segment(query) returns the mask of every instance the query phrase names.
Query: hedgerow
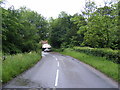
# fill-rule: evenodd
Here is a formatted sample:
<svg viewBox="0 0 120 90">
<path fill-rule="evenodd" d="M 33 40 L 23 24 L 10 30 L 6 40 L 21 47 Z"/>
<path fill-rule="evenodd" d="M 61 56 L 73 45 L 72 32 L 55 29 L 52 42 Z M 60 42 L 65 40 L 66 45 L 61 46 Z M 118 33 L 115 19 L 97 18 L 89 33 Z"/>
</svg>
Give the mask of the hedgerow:
<svg viewBox="0 0 120 90">
<path fill-rule="evenodd" d="M 97 48 L 83 47 L 74 47 L 73 49 L 79 52 L 83 52 L 88 54 L 92 54 L 92 55 L 105 57 L 107 60 L 110 60 L 116 63 L 119 63 L 120 65 L 120 50 L 113 50 L 109 48 Z"/>
</svg>

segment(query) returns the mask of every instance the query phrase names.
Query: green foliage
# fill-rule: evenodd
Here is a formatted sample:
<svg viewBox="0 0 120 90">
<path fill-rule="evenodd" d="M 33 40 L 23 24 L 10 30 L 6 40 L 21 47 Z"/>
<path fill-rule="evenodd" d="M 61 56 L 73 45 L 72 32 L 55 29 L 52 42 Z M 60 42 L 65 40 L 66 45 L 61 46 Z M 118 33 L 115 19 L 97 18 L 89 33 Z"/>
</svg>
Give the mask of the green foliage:
<svg viewBox="0 0 120 90">
<path fill-rule="evenodd" d="M 63 12 L 62 11 L 57 19 L 51 19 L 50 22 L 50 36 L 49 40 L 52 46 L 56 48 L 65 47 L 73 46 L 75 45 L 79 45 L 79 43 L 81 40 L 80 36 L 77 34 L 77 32 L 79 28 L 77 25 L 78 25 L 78 22 L 76 22 L 80 20 L 79 24 L 80 23 L 82 25 L 86 24 L 85 23 L 85 21 L 84 17 L 83 17 L 80 15 L 76 14 L 73 16 L 66 14 L 68 13 Z"/>
<path fill-rule="evenodd" d="M 0 51 L 0 87 L 2 87 L 2 51 Z"/>
<path fill-rule="evenodd" d="M 112 61 L 116 63 L 120 63 L 120 58 L 119 60 L 120 56 L 120 50 L 113 50 L 109 48 L 110 49 L 106 48 L 97 48 L 83 47 L 74 47 L 74 50 L 79 52 L 83 52 L 89 54 L 95 55 L 96 56 L 105 57 L 107 59 Z"/>
<path fill-rule="evenodd" d="M 49 24 L 49 40 L 52 46 L 58 48 L 65 48 L 77 46 L 87 46 L 95 48 L 105 48 L 120 49 L 120 44 L 119 46 L 120 40 L 120 36 L 119 23 L 118 18 L 120 17 L 118 14 L 119 6 L 118 8 L 119 2 L 112 4 L 114 3 L 109 3 L 108 7 L 107 4 L 105 6 L 101 7 L 98 8 L 95 4 L 94 2 L 88 1 L 85 5 L 85 10 L 81 13 L 83 14 L 74 14 L 73 16 L 66 14 L 68 13 L 62 12 L 60 13 L 58 18 L 54 19 L 51 19 Z"/>
<path fill-rule="evenodd" d="M 3 44 L 3 51 L 4 53 L 8 53 L 12 54 L 24 52 L 35 51 L 39 48 L 41 48 L 38 45 L 39 41 L 43 39 L 46 39 L 47 27 L 47 22 L 44 18 L 44 17 L 35 12 L 25 8 L 26 7 L 21 8 L 17 10 L 13 10 L 15 9 L 12 7 L 7 10 L 3 8 L 2 9 L 2 13 L 3 11 L 2 16 L 3 16 L 2 19 L 2 32 L 3 36 L 2 34 Z"/>
<path fill-rule="evenodd" d="M 92 16 L 89 18 L 90 22 L 88 22 L 87 27 L 88 25 L 88 30 L 84 33 L 85 37 L 84 35 L 84 39 L 83 43 L 86 45 L 93 47 L 108 47 L 115 48 L 115 46 L 113 46 L 113 42 L 117 41 L 116 40 L 116 33 L 115 35 L 117 28 L 114 28 L 112 27 L 116 25 L 114 24 L 112 25 L 113 22 L 115 23 L 115 21 L 113 21 L 114 19 L 112 19 L 108 16 L 104 15 L 106 16 L 98 15 L 97 13 L 95 17 L 94 15 L 92 18 Z"/>
<path fill-rule="evenodd" d="M 95 11 L 97 7 L 95 3 L 95 2 L 88 0 L 90 1 L 86 1 L 85 4 L 85 9 L 84 7 L 85 11 L 82 12 L 83 14 L 86 18 L 87 20 L 91 15 L 94 11 Z"/>
<path fill-rule="evenodd" d="M 117 34 L 118 32 L 117 17 L 118 19 L 117 11 L 117 9 L 118 11 L 117 6 L 110 5 L 112 6 L 106 6 L 99 8 L 95 8 L 97 9 L 93 12 L 89 14 L 88 13 L 89 17 L 87 19 L 87 25 L 85 26 L 80 27 L 80 30 L 78 32 L 79 34 L 84 35 L 83 42 L 82 41 L 81 45 L 86 46 L 94 47 L 107 48 L 119 49 L 118 43 L 119 43 L 118 37 L 119 38 Z M 88 5 L 87 9 L 88 7 L 92 7 Z"/>
<path fill-rule="evenodd" d="M 61 52 L 66 48 L 52 48 L 52 51 L 55 52 Z"/>
<path fill-rule="evenodd" d="M 59 52 L 65 55 L 68 55 L 73 57 L 85 63 L 90 65 L 96 69 L 102 72 L 107 75 L 107 76 L 112 78 L 117 81 L 120 82 L 120 78 L 118 77 L 119 73 L 118 70 L 118 66 L 119 64 L 114 63 L 105 59 L 104 57 L 100 57 L 86 54 L 81 52 L 77 52 L 72 49 L 66 49 L 62 52 Z"/>
<path fill-rule="evenodd" d="M 3 52 L 12 54 L 24 52 L 28 52 L 33 50 L 35 51 L 39 48 L 40 48 L 38 44 L 40 40 L 48 40 L 52 47 L 57 48 L 65 48 L 77 46 L 88 46 L 94 48 L 105 48 L 120 49 L 120 44 L 119 46 L 120 40 L 120 33 L 119 26 L 120 28 L 119 17 L 120 19 L 119 12 L 119 8 L 120 2 L 114 3 L 110 3 L 107 7 L 107 3 L 105 6 L 101 7 L 98 8 L 95 3 L 96 2 L 86 1 L 85 6 L 85 10 L 81 12 L 83 13 L 82 14 L 78 14 L 70 15 L 65 12 L 61 12 L 58 17 L 59 18 L 54 19 L 52 18 L 48 21 L 42 16 L 39 14 L 24 7 L 21 8 L 17 10 L 14 9 L 14 7 L 11 7 L 7 10 L 3 8 L 2 9 L 3 13 L 2 14 L 3 18 L 2 19 L 2 28 L 3 36 L 2 34 L 3 44 Z"/>
<path fill-rule="evenodd" d="M 5 83 L 18 75 L 26 70 L 31 67 L 38 62 L 39 59 L 40 61 L 41 55 L 39 53 L 31 52 L 32 53 L 28 53 L 13 55 L 9 55 L 5 56 L 7 57 L 5 61 L 3 61 L 2 74 L 2 79 L 3 81 L 1 82 Z"/>
</svg>

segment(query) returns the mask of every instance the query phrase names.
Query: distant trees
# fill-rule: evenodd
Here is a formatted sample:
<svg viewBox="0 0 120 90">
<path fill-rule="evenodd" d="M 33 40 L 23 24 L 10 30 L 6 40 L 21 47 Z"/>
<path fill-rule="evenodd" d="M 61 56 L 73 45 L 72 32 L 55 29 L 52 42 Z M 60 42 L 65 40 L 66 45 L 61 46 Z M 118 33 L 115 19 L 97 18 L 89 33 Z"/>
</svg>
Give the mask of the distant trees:
<svg viewBox="0 0 120 90">
<path fill-rule="evenodd" d="M 120 17 L 118 14 L 119 2 L 114 4 L 110 3 L 109 3 L 108 7 L 106 4 L 104 7 L 99 7 L 98 9 L 94 2 L 88 1 L 85 5 L 85 11 L 82 12 L 82 14 L 76 14 L 72 16 L 67 14 L 68 13 L 62 12 L 61 13 L 57 19 L 51 19 L 50 24 L 50 36 L 49 40 L 54 47 L 69 47 L 78 45 L 83 46 L 87 46 L 101 48 L 105 48 L 120 49 L 119 42 L 120 44 L 120 35 L 117 34 L 120 34 L 118 19 Z"/>
<path fill-rule="evenodd" d="M 75 20 L 81 20 L 81 25 L 82 23 L 84 24 L 85 22 L 84 17 L 81 16 L 80 18 L 76 18 L 78 17 L 78 14 L 77 14 L 73 16 L 66 14 L 68 13 L 62 12 L 58 15 L 60 16 L 56 19 L 51 19 L 50 22 L 50 36 L 49 40 L 52 45 L 57 48 L 62 47 L 67 47 L 75 45 L 79 45 L 80 39 L 78 34 L 77 33 L 77 32 L 79 28 L 77 25 L 78 25 Z"/>
<path fill-rule="evenodd" d="M 119 10 L 120 2 L 114 3 L 115 4 L 110 3 L 108 6 L 106 5 L 103 7 L 97 7 L 94 2 L 87 1 L 85 5 L 85 10 L 81 13 L 83 14 L 78 14 L 70 15 L 65 12 L 61 12 L 58 17 L 59 18 L 54 19 L 52 18 L 49 20 L 47 20 L 42 16 L 36 12 L 30 10 L 24 7 L 20 8 L 21 9 L 16 10 L 12 7 L 8 9 L 1 8 L 2 10 L 2 38 L 3 44 L 2 49 L 3 47 L 3 52 L 13 54 L 23 52 L 28 52 L 32 50 L 37 50 L 39 46 L 38 43 L 41 40 L 48 40 L 52 47 L 59 48 L 64 48 L 76 46 L 88 46 L 96 48 L 105 48 L 120 49 L 120 44 L 119 46 L 120 40 L 120 23 L 118 19 L 120 19 Z"/>
</svg>

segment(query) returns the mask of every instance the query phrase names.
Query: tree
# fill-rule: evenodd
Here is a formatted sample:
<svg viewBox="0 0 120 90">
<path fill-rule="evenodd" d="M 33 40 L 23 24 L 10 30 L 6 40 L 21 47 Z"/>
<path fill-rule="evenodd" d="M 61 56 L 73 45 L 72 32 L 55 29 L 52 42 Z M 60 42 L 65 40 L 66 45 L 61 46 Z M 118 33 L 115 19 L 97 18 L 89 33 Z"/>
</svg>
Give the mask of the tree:
<svg viewBox="0 0 120 90">
<path fill-rule="evenodd" d="M 3 11 L 2 16 L 3 16 L 2 21 L 2 32 L 3 36 L 2 34 L 3 46 L 3 50 L 4 52 L 13 53 L 20 52 L 20 49 L 14 44 L 16 44 L 18 40 L 17 40 L 19 36 L 18 32 L 16 31 L 18 30 L 20 25 L 19 24 L 19 17 L 20 19 L 18 12 L 15 10 L 7 9 L 9 10 L 2 9 L 2 13 Z"/>
<path fill-rule="evenodd" d="M 90 17 L 93 12 L 95 12 L 95 11 L 97 7 L 95 4 L 96 3 L 90 0 L 86 0 L 85 4 L 85 8 L 83 9 L 86 11 L 82 11 L 83 14 L 86 18 L 87 19 Z"/>
<path fill-rule="evenodd" d="M 114 49 L 118 47 L 117 45 L 118 45 L 116 41 L 117 39 L 118 41 L 117 37 L 117 33 L 116 32 L 118 31 L 117 26 L 118 28 L 117 23 L 117 18 L 118 16 L 116 12 L 117 10 L 117 8 L 112 6 L 112 5 L 110 6 L 105 6 L 101 8 L 99 8 L 94 12 L 91 14 L 90 13 L 90 17 L 86 20 L 88 21 L 86 26 L 82 26 L 80 29 L 82 30 L 77 33 L 82 34 L 84 34 L 84 40 L 82 44 L 83 45 L 93 47 L 101 47 L 114 48 Z"/>
<path fill-rule="evenodd" d="M 2 26 L 3 36 L 2 34 L 3 40 L 3 52 L 13 54 L 23 52 L 28 52 L 32 50 L 37 50 L 39 46 L 38 45 L 39 41 L 45 38 L 46 38 L 47 24 L 47 23 L 43 16 L 42 16 L 35 12 L 25 8 L 26 7 L 21 8 L 17 10 L 14 10 L 14 7 L 10 7 L 12 8 L 7 9 L 9 10 L 3 9 L 3 16 L 2 20 L 3 18 Z M 39 32 L 44 31 L 44 33 L 41 33 Z M 42 37 L 43 36 L 45 37 Z"/>
<path fill-rule="evenodd" d="M 62 12 L 58 15 L 60 16 L 56 19 L 51 19 L 50 22 L 50 32 L 51 30 L 50 34 L 50 38 L 49 40 L 52 45 L 53 46 L 57 48 L 62 47 L 68 47 L 76 45 L 80 44 L 79 43 L 79 38 L 76 36 L 78 35 L 77 32 L 79 28 L 76 26 L 79 24 L 75 24 L 74 20 L 72 20 L 76 17 L 74 16 L 68 15 L 67 13 L 63 12 Z"/>
<path fill-rule="evenodd" d="M 76 29 L 76 32 L 74 33 L 76 33 L 74 37 L 72 38 L 75 38 L 71 41 L 75 42 L 73 41 L 79 42 L 75 45 L 78 45 L 78 43 L 81 44 L 83 42 L 84 34 L 85 33 L 81 32 L 86 30 L 82 28 L 87 25 L 87 22 L 86 22 L 84 17 L 80 14 L 74 14 L 72 18 L 71 17 L 71 22 L 73 22 L 73 23 L 76 28 L 75 30 L 74 28 L 74 32 Z M 76 38 L 76 40 L 74 39 Z M 73 27 L 73 26 L 72 25 L 72 27 Z M 76 37 L 76 36 L 77 36 L 78 37 Z"/>
</svg>

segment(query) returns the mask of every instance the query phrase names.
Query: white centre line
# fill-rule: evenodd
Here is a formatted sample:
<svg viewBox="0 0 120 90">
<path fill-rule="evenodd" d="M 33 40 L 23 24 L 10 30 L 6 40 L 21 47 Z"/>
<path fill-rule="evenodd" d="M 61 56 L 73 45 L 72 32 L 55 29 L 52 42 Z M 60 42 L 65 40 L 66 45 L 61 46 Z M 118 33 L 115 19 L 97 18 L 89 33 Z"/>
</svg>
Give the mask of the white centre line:
<svg viewBox="0 0 120 90">
<path fill-rule="evenodd" d="M 58 62 L 58 68 L 59 66 L 59 60 Z"/>
<path fill-rule="evenodd" d="M 57 61 L 59 60 L 54 56 L 53 56 L 56 60 Z"/>
<path fill-rule="evenodd" d="M 55 82 L 55 87 L 57 87 L 58 83 L 59 71 L 59 69 L 57 69 Z M 57 57 L 53 56 L 55 59 L 56 59 L 58 68 L 59 68 L 60 64 L 59 65 L 59 61 Z"/>
<path fill-rule="evenodd" d="M 55 57 L 56 61 L 58 61 L 57 57 L 56 59 Z"/>
<path fill-rule="evenodd" d="M 57 69 L 56 77 L 55 84 L 55 88 L 57 86 L 58 82 L 59 70 Z"/>
</svg>

